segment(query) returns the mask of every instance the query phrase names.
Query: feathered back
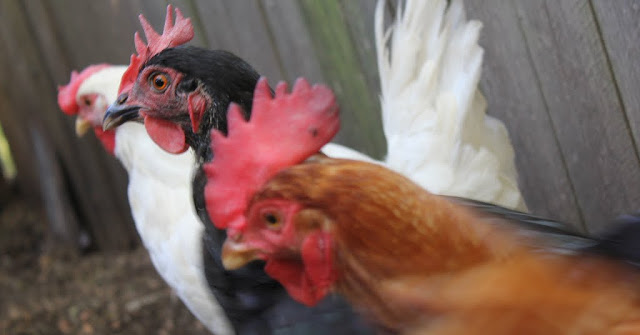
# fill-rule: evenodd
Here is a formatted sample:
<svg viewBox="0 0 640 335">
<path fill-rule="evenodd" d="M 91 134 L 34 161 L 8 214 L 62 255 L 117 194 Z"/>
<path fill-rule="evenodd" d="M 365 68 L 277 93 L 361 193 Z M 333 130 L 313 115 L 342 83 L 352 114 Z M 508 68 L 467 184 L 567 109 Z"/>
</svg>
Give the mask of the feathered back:
<svg viewBox="0 0 640 335">
<path fill-rule="evenodd" d="M 433 272 L 434 268 L 449 267 L 447 259 L 462 259 L 474 262 L 486 256 L 488 252 L 483 243 L 469 243 L 475 239 L 488 240 L 485 227 L 478 224 L 468 224 L 475 218 L 468 208 L 456 204 L 443 197 L 431 194 L 407 178 L 380 165 L 357 161 L 316 156 L 304 163 L 296 165 L 282 171 L 268 181 L 254 196 L 253 203 L 266 199 L 278 199 L 293 200 L 304 207 L 322 210 L 333 221 L 332 230 L 338 245 L 344 245 L 349 255 L 368 261 L 364 267 L 373 278 Z M 503 243 L 488 244 L 500 253 L 510 249 Z M 459 261 L 457 266 L 463 266 L 464 262 Z M 385 273 L 375 273 L 379 270 Z"/>
<path fill-rule="evenodd" d="M 375 33 L 382 94 L 381 99 L 383 124 L 388 146 L 387 166 L 409 177 L 431 192 L 438 194 L 460 196 L 497 204 L 514 209 L 527 210 L 518 187 L 513 149 L 505 125 L 496 119 L 486 115 L 486 101 L 477 88 L 481 72 L 483 50 L 478 44 L 481 22 L 466 20 L 462 0 L 453 0 L 448 7 L 446 0 L 407 0 L 403 9 L 398 8 L 396 22 L 385 32 L 383 18 L 384 0 L 379 0 L 376 12 Z"/>
</svg>

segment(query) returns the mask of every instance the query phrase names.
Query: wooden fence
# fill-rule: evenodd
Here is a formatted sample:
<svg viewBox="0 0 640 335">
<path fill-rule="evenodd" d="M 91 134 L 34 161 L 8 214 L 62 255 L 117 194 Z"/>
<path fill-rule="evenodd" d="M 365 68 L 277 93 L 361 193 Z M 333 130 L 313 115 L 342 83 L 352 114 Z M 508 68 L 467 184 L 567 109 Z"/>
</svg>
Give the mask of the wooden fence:
<svg viewBox="0 0 640 335">
<path fill-rule="evenodd" d="M 611 217 L 640 208 L 640 164 L 637 144 L 640 140 L 640 0 L 467 0 L 467 16 L 484 22 L 481 43 L 485 50 L 482 84 L 491 114 L 505 121 L 511 134 L 526 200 L 531 212 L 576 223 L 591 231 L 602 227 Z M 137 241 L 126 202 L 126 176 L 117 162 L 106 154 L 94 138 L 75 139 L 72 119 L 59 112 L 56 103 L 56 86 L 67 82 L 71 70 L 102 62 L 126 64 L 133 49 L 133 32 L 140 29 L 136 15 L 143 12 L 155 27 L 161 28 L 167 2 L 155 0 L 0 0 L 0 117 L 18 168 L 18 184 L 27 194 L 38 195 L 47 210 L 54 231 L 76 227 L 59 235 L 73 244 L 85 226 L 98 248 L 127 248 Z M 378 94 L 379 88 L 373 38 L 374 0 L 177 0 L 171 2 L 192 18 L 196 29 L 195 45 L 229 50 L 246 59 L 271 80 L 292 80 L 301 75 L 330 84 L 337 91 L 343 112 L 343 128 L 337 141 L 381 158 L 385 147 L 380 124 Z M 389 13 L 395 12 L 395 1 L 387 6 Z"/>
</svg>

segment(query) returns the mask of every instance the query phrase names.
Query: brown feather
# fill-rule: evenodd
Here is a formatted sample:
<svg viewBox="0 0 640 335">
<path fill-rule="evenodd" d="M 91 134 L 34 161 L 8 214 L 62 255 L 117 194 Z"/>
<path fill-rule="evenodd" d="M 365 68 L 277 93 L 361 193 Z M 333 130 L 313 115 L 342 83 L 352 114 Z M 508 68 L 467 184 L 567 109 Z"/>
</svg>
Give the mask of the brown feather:
<svg viewBox="0 0 640 335">
<path fill-rule="evenodd" d="M 640 333 L 640 278 L 636 270 L 618 262 L 593 256 L 557 254 L 542 247 L 543 242 L 517 234 L 505 225 L 490 224 L 468 208 L 427 192 L 402 176 L 376 165 L 353 161 L 316 158 L 306 163 L 289 168 L 271 179 L 252 200 L 257 201 L 270 198 L 296 200 L 306 208 L 320 210 L 333 221 L 330 229 L 333 233 L 338 280 L 334 289 L 389 330 L 415 334 L 615 334 Z M 314 226 L 297 219 L 299 225 Z"/>
</svg>

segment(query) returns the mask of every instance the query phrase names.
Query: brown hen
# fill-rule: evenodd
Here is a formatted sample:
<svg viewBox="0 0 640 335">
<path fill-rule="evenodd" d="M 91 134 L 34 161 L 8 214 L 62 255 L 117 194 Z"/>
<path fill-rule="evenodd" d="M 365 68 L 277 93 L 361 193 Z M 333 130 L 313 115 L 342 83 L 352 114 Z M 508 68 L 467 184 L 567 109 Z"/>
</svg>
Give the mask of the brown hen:
<svg viewBox="0 0 640 335">
<path fill-rule="evenodd" d="M 585 238 L 568 234 L 565 240 L 546 238 L 532 230 L 508 223 L 450 199 L 430 194 L 404 177 L 380 166 L 366 163 L 316 156 L 308 162 L 288 168 L 269 180 L 250 200 L 244 224 L 231 228 L 223 252 L 223 259 L 228 267 L 238 267 L 252 259 L 265 259 L 267 273 L 280 281 L 295 299 L 313 305 L 332 289 L 344 296 L 355 306 L 390 331 L 412 334 L 640 334 L 640 272 L 631 265 L 584 250 Z"/>
</svg>

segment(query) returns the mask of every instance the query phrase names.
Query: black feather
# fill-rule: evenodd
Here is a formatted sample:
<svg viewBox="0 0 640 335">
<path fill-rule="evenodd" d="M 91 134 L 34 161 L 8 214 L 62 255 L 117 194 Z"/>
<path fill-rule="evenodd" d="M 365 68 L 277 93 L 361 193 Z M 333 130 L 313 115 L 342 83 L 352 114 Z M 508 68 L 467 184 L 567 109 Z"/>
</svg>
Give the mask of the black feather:
<svg viewBox="0 0 640 335">
<path fill-rule="evenodd" d="M 636 266 L 640 267 L 640 212 L 621 216 L 615 220 L 607 230 L 599 235 L 599 243 L 595 246 L 594 250 L 600 253 L 613 257 L 621 258 Z"/>
<path fill-rule="evenodd" d="M 625 215 L 610 223 L 605 231 L 591 236 L 577 232 L 571 225 L 554 220 L 548 219 L 509 209 L 488 203 L 456 197 L 446 197 L 453 201 L 474 209 L 478 213 L 484 214 L 496 218 L 495 223 L 513 225 L 517 226 L 522 234 L 531 235 L 544 242 L 544 247 L 559 252 L 594 254 L 616 259 L 627 262 L 640 268 L 640 213 Z"/>
</svg>

